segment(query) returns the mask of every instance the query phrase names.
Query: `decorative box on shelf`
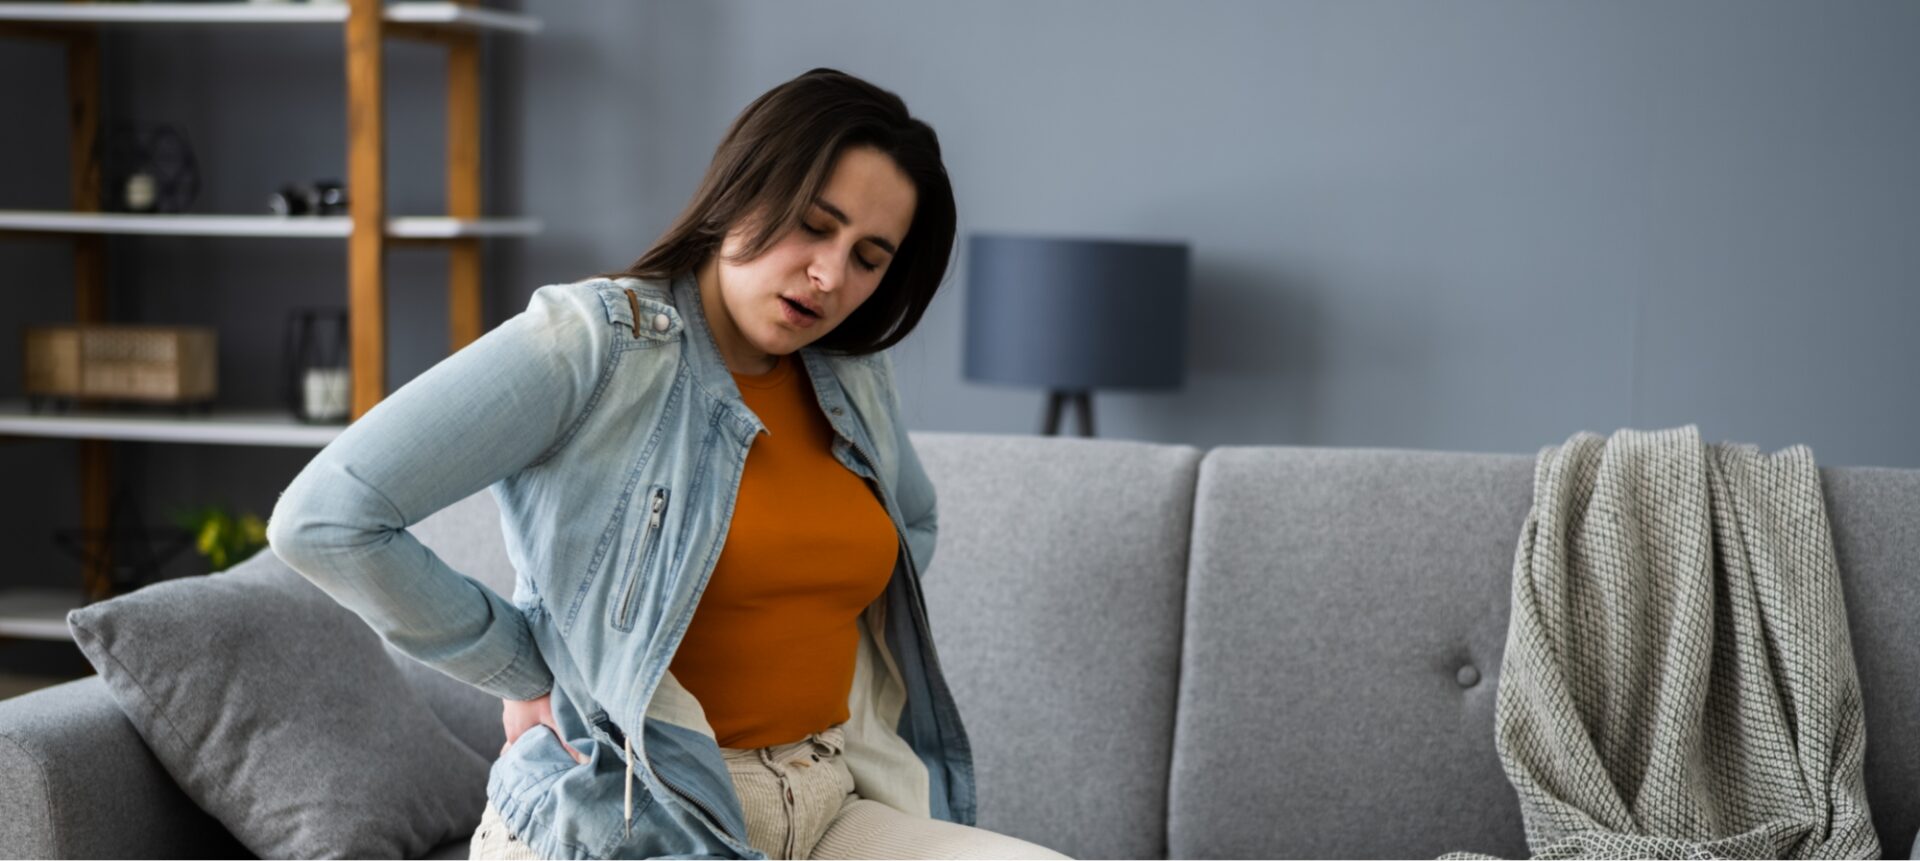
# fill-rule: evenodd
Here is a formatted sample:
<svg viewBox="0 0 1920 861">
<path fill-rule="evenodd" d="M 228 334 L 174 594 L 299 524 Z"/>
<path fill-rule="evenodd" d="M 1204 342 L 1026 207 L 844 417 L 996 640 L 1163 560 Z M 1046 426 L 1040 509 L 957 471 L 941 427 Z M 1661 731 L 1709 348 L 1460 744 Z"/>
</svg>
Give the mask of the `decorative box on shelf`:
<svg viewBox="0 0 1920 861">
<path fill-rule="evenodd" d="M 59 324 L 25 326 L 25 391 L 36 413 L 42 402 L 69 403 L 77 401 L 127 401 L 161 405 L 210 408 L 216 394 L 216 333 L 211 327 L 128 324 Z"/>
</svg>

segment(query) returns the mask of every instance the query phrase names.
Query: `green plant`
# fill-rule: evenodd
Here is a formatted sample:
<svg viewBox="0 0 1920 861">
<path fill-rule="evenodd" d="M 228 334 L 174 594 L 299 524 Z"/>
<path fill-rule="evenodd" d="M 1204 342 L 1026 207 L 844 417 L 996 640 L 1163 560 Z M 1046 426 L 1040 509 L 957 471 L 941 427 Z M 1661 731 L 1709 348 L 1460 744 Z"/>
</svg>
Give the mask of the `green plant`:
<svg viewBox="0 0 1920 861">
<path fill-rule="evenodd" d="M 194 509 L 178 512 L 174 517 L 175 524 L 195 534 L 195 549 L 209 561 L 210 573 L 220 571 L 237 562 L 245 560 L 267 545 L 264 522 L 257 516 L 250 513 L 236 514 L 224 506 L 208 505 Z"/>
</svg>

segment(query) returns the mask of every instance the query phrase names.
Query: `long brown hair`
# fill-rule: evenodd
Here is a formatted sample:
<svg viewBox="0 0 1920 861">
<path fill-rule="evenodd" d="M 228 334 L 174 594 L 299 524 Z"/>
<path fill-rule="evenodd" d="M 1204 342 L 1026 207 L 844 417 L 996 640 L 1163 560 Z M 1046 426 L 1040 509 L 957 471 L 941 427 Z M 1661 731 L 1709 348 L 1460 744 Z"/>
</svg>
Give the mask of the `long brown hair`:
<svg viewBox="0 0 1920 861">
<path fill-rule="evenodd" d="M 854 354 L 876 353 L 900 341 L 916 326 L 947 272 L 956 228 L 955 203 L 934 130 L 909 114 L 900 97 L 861 79 L 830 68 L 815 68 L 764 93 L 743 110 L 724 136 L 703 179 L 684 211 L 646 253 L 624 270 L 603 277 L 669 278 L 704 265 L 736 223 L 754 228 L 734 262 L 753 260 L 799 223 L 828 178 L 841 152 L 851 146 L 868 145 L 890 156 L 916 188 L 916 207 L 907 233 L 877 289 L 853 314 L 814 343 L 826 350 Z M 769 216 L 748 225 L 756 212 Z"/>
</svg>

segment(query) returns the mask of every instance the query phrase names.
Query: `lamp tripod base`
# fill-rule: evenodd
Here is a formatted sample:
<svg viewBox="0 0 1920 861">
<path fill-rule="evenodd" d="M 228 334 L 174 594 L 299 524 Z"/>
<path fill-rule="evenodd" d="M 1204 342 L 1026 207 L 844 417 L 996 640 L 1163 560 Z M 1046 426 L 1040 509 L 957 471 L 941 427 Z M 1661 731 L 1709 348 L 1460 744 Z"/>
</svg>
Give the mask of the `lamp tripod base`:
<svg viewBox="0 0 1920 861">
<path fill-rule="evenodd" d="M 1043 434 L 1049 436 L 1059 436 L 1063 408 L 1070 404 L 1079 415 L 1080 435 L 1084 437 L 1094 437 L 1093 417 L 1090 390 L 1064 390 L 1056 389 L 1050 391 L 1047 409 L 1043 427 Z"/>
</svg>

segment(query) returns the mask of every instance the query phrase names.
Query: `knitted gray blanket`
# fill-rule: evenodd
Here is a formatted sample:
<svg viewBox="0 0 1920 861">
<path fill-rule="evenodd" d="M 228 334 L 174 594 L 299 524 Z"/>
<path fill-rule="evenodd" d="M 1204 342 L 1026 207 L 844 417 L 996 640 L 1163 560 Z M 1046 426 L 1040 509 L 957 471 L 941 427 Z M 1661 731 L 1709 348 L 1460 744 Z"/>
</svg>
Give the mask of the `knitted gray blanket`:
<svg viewBox="0 0 1920 861">
<path fill-rule="evenodd" d="M 1864 715 L 1819 475 L 1810 450 L 1798 445 L 1767 456 L 1751 445 L 1703 444 L 1695 425 L 1655 432 L 1620 430 L 1608 438 L 1581 432 L 1537 459 L 1533 505 L 1516 548 L 1509 633 L 1496 706 L 1497 749 L 1522 806 L 1529 849 L 1538 857 L 1879 857 L 1863 781 Z"/>
</svg>

